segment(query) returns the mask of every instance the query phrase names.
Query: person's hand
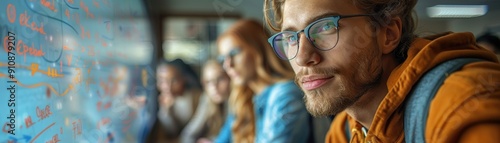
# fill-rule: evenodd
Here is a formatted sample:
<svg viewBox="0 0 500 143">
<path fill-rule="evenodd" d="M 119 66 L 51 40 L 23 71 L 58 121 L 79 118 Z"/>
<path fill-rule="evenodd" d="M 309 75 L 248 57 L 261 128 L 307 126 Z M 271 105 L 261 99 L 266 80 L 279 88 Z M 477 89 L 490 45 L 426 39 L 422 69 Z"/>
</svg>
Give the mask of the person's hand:
<svg viewBox="0 0 500 143">
<path fill-rule="evenodd" d="M 159 96 L 159 100 L 160 106 L 164 107 L 165 108 L 169 108 L 173 105 L 175 101 L 175 97 L 174 96 L 162 94 L 162 95 Z"/>
<path fill-rule="evenodd" d="M 199 139 L 198 139 L 196 143 L 211 143 L 213 142 L 209 139 L 205 138 L 201 138 Z"/>
</svg>

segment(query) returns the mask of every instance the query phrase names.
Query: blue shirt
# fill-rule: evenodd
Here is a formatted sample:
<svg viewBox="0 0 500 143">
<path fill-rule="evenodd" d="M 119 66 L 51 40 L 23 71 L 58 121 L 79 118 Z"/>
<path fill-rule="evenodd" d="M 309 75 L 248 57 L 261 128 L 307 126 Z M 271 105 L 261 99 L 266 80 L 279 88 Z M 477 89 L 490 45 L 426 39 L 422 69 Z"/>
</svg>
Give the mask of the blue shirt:
<svg viewBox="0 0 500 143">
<path fill-rule="evenodd" d="M 260 143 L 299 143 L 308 142 L 312 132 L 311 116 L 307 111 L 303 99 L 303 92 L 291 80 L 286 82 L 280 82 L 272 85 L 264 90 L 260 95 L 254 96 L 253 101 L 256 120 L 256 135 L 255 142 Z M 234 115 L 229 114 L 218 136 L 214 142 L 217 143 L 228 143 L 232 141 L 231 136 L 231 126 L 234 120 Z"/>
</svg>

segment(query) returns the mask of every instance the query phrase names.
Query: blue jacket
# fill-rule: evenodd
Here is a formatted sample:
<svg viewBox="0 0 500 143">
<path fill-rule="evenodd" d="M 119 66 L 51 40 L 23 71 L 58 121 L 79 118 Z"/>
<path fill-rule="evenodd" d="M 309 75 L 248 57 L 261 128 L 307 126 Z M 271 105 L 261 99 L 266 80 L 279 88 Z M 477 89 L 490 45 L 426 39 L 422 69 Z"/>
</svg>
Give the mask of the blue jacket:
<svg viewBox="0 0 500 143">
<path fill-rule="evenodd" d="M 303 143 L 311 141 L 313 128 L 311 115 L 307 111 L 303 99 L 303 92 L 291 80 L 286 82 L 280 82 L 272 85 L 265 89 L 260 95 L 254 96 L 253 100 L 254 104 L 254 109 L 256 116 L 256 135 L 255 142 L 260 143 Z M 232 141 L 231 136 L 231 125 L 235 118 L 233 114 L 229 114 L 218 136 L 214 142 L 217 143 L 228 143 Z M 330 123 L 324 122 L 321 126 L 328 127 Z M 323 135 L 326 134 L 326 129 L 318 133 Z"/>
</svg>

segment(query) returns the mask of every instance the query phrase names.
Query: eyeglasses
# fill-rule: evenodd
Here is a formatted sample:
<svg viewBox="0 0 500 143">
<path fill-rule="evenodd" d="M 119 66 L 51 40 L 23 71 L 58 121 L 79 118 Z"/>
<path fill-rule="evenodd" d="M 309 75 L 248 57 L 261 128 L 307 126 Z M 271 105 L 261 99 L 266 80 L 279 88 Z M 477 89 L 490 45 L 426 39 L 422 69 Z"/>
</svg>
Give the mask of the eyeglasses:
<svg viewBox="0 0 500 143">
<path fill-rule="evenodd" d="M 283 31 L 271 36 L 268 40 L 276 54 L 283 60 L 290 60 L 295 58 L 298 52 L 299 44 L 300 33 L 303 32 L 310 43 L 311 42 L 314 46 L 314 47 L 322 51 L 326 51 L 332 49 L 337 45 L 339 37 L 339 25 L 338 23 L 340 19 L 345 18 L 364 16 L 372 16 L 368 14 L 360 14 L 358 15 L 340 15 L 328 17 L 317 20 L 313 22 L 307 26 L 302 30 L 296 32 L 292 31 Z"/>
<path fill-rule="evenodd" d="M 215 78 L 210 79 L 206 79 L 202 82 L 206 85 L 217 85 L 217 84 L 222 82 L 223 81 L 229 80 L 226 78 L 228 77 L 225 77 L 221 75 L 220 75 Z"/>
<path fill-rule="evenodd" d="M 217 57 L 217 61 L 221 64 L 223 64 L 227 58 L 231 58 L 231 59 L 238 54 L 241 53 L 241 49 L 239 48 L 234 48 L 230 50 L 228 54 L 229 55 L 220 55 Z"/>
</svg>

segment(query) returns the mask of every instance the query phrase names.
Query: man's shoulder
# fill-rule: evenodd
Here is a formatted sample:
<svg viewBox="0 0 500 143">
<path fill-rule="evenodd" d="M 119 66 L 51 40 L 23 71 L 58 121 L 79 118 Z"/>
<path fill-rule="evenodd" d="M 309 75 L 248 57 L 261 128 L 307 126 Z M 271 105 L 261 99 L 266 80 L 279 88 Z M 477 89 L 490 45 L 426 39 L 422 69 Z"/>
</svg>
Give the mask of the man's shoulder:
<svg viewBox="0 0 500 143">
<path fill-rule="evenodd" d="M 480 62 L 475 62 L 465 65 L 459 70 L 448 75 L 442 86 L 439 89 L 433 101 L 433 106 L 446 106 L 448 110 L 452 107 L 459 108 L 459 104 L 473 99 L 470 98 L 475 98 L 485 96 L 489 97 L 500 96 L 498 93 L 500 89 L 500 64 L 492 62 L 486 61 L 478 61 Z M 448 104 L 441 104 L 443 103 L 450 103 Z"/>
<path fill-rule="evenodd" d="M 500 86 L 500 64 L 498 63 L 487 61 L 479 61 L 465 65 L 459 70 L 455 72 L 445 75 L 447 77 L 437 93 L 435 98 L 445 96 L 449 99 L 454 97 L 461 98 L 468 98 L 474 96 L 492 94 L 499 90 Z"/>
<path fill-rule="evenodd" d="M 464 130 L 471 125 L 494 120 L 500 120 L 500 113 L 497 107 L 500 107 L 500 64 L 488 61 L 481 61 L 468 64 L 462 67 L 462 69 L 448 75 L 442 86 L 439 89 L 431 103 L 429 111 L 429 116 L 427 124 L 426 135 L 430 135 L 431 140 L 440 138 L 440 136 L 460 136 L 460 131 Z"/>
</svg>

